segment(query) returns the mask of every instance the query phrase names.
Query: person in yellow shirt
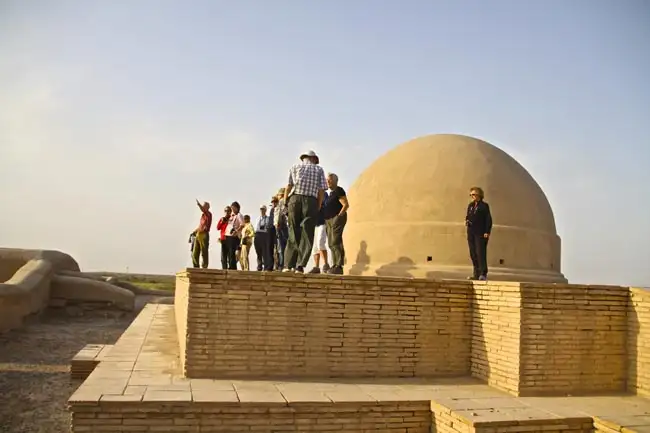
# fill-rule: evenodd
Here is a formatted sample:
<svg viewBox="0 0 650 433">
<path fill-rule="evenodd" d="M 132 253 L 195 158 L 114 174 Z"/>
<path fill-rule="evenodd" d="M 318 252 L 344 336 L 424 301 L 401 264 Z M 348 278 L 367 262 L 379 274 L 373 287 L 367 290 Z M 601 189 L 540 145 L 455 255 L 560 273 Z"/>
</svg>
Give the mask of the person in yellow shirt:
<svg viewBox="0 0 650 433">
<path fill-rule="evenodd" d="M 246 271 L 250 270 L 249 267 L 249 256 L 250 250 L 253 244 L 255 233 L 254 229 L 250 221 L 250 216 L 245 214 L 244 219 L 244 226 L 241 233 L 241 241 L 240 262 L 241 268 Z"/>
</svg>

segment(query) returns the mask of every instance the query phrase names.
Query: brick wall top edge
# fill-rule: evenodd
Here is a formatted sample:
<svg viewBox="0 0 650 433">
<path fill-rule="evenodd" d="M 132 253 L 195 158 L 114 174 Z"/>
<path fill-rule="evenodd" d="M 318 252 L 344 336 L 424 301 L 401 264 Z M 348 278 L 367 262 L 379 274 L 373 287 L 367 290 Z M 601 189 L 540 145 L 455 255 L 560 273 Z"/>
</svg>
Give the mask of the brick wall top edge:
<svg viewBox="0 0 650 433">
<path fill-rule="evenodd" d="M 580 290 L 607 290 L 615 292 L 621 291 L 622 292 L 627 292 L 630 288 L 625 286 L 607 285 L 587 285 L 581 284 L 559 283 L 533 283 L 527 282 L 525 283 L 521 283 L 521 289 L 545 289 L 552 290 L 557 289 Z"/>
<path fill-rule="evenodd" d="M 438 285 L 430 285 L 418 286 L 407 282 L 400 286 L 379 283 L 371 284 L 347 284 L 343 285 L 321 284 L 310 284 L 297 287 L 290 282 L 269 286 L 268 281 L 263 283 L 246 281 L 231 281 L 190 280 L 189 293 L 201 293 L 206 294 L 210 297 L 218 297 L 226 291 L 232 293 L 242 290 L 248 293 L 254 292 L 262 294 L 272 292 L 276 294 L 283 293 L 288 294 L 292 292 L 298 294 L 308 292 L 313 295 L 319 293 L 323 294 L 334 291 L 344 296 L 347 291 L 352 291 L 353 296 L 359 296 L 361 292 L 371 294 L 383 293 L 389 296 L 435 296 L 439 294 L 445 297 L 453 297 L 466 299 L 469 303 L 471 292 L 470 288 L 453 286 L 449 287 Z"/>
<path fill-rule="evenodd" d="M 499 286 L 508 287 L 520 287 L 523 283 L 518 282 L 502 281 L 468 281 L 476 288 L 491 288 Z"/>
<path fill-rule="evenodd" d="M 421 400 L 416 398 L 412 400 L 386 401 L 366 401 L 322 402 L 315 403 L 300 401 L 287 403 L 255 401 L 242 403 L 235 405 L 216 401 L 212 402 L 172 401 L 139 402 L 87 401 L 69 401 L 67 405 L 72 412 L 82 412 L 87 411 L 96 412 L 99 407 L 104 411 L 114 411 L 119 412 L 123 407 L 137 408 L 138 412 L 149 413 L 160 413 L 161 409 L 173 414 L 175 409 L 182 411 L 178 414 L 189 413 L 199 413 L 225 407 L 236 408 L 244 408 L 249 410 L 275 408 L 302 408 L 309 407 L 316 413 L 323 411 L 329 412 L 333 406 L 341 408 L 375 408 L 379 407 L 390 408 L 400 407 L 404 410 L 429 410 L 431 400 Z"/>
<path fill-rule="evenodd" d="M 188 277 L 192 280 L 231 280 L 268 281 L 272 282 L 285 281 L 289 283 L 293 281 L 298 281 L 310 284 L 322 282 L 326 281 L 328 285 L 337 284 L 355 284 L 353 283 L 379 285 L 383 282 L 388 283 L 399 283 L 410 282 L 414 285 L 425 286 L 450 287 L 456 287 L 471 288 L 471 282 L 460 280 L 438 280 L 422 278 L 402 277 L 368 276 L 357 276 L 345 275 L 341 276 L 331 275 L 318 275 L 274 272 L 240 271 L 213 269 L 188 268 L 176 274 L 179 277 Z"/>
</svg>

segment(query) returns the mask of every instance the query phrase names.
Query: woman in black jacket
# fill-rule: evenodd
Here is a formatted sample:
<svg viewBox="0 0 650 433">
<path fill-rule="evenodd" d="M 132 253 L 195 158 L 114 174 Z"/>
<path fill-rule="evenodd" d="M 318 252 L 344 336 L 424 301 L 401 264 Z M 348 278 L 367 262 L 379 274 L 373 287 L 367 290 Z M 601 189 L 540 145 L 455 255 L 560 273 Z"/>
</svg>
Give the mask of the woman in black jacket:
<svg viewBox="0 0 650 433">
<path fill-rule="evenodd" d="M 467 236 L 470 256 L 473 266 L 473 276 L 469 279 L 478 280 L 486 280 L 488 271 L 487 260 L 487 246 L 492 227 L 492 219 L 489 206 L 484 200 L 484 191 L 479 187 L 473 187 L 469 190 L 472 201 L 468 204 L 465 223 L 467 228 Z"/>
</svg>

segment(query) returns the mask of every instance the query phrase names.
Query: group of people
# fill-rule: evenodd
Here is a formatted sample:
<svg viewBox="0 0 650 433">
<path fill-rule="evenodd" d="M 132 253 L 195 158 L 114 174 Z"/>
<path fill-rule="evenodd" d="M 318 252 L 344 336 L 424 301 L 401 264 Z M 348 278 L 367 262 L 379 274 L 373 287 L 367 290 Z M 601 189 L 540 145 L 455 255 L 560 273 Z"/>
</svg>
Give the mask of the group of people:
<svg viewBox="0 0 650 433">
<path fill-rule="evenodd" d="M 250 270 L 249 255 L 252 248 L 256 250 L 258 271 L 280 271 L 304 273 L 310 259 L 314 257 L 314 266 L 308 273 L 321 273 L 342 274 L 345 261 L 343 234 L 347 221 L 348 201 L 345 190 L 338 185 L 338 176 L 333 173 L 325 174 L 316 153 L 310 151 L 300 155 L 300 162 L 290 168 L 286 187 L 281 188 L 271 199 L 270 206 L 260 205 L 260 214 L 253 225 L 250 215 L 241 215 L 241 205 L 236 201 L 224 208 L 224 213 L 216 225 L 221 245 L 221 263 L 223 269 L 236 270 L 239 262 L 241 270 Z M 488 271 L 487 260 L 487 247 L 492 227 L 492 219 L 489 206 L 484 200 L 484 191 L 479 187 L 471 187 L 470 192 L 470 202 L 467 208 L 465 221 L 469 251 L 474 273 L 469 279 L 486 280 Z M 199 226 L 190 235 L 193 266 L 207 268 L 209 263 L 210 230 L 212 225 L 212 215 L 209 202 L 197 202 L 201 215 Z M 331 252 L 331 266 L 328 259 L 327 245 Z"/>
<path fill-rule="evenodd" d="M 304 273 L 312 254 L 314 258 L 314 266 L 308 273 L 319 273 L 342 274 L 345 261 L 345 252 L 343 244 L 343 233 L 346 224 L 349 205 L 345 190 L 338 185 L 338 176 L 332 172 L 326 175 L 315 152 L 309 151 L 300 155 L 299 162 L 290 168 L 286 187 L 281 188 L 272 198 L 269 208 L 264 204 L 260 206 L 260 214 L 252 224 L 250 215 L 242 215 L 240 203 L 235 202 L 224 208 L 224 214 L 216 223 L 221 245 L 221 263 L 223 269 L 236 270 L 238 262 L 241 270 L 250 270 L 249 253 L 254 248 L 257 254 L 257 271 L 279 271 Z M 212 226 L 212 215 L 209 202 L 200 203 L 197 199 L 196 204 L 202 212 L 198 227 L 190 235 L 193 266 L 207 268 L 209 264 L 210 230 Z M 328 259 L 327 245 L 331 252 L 331 266 Z"/>
</svg>

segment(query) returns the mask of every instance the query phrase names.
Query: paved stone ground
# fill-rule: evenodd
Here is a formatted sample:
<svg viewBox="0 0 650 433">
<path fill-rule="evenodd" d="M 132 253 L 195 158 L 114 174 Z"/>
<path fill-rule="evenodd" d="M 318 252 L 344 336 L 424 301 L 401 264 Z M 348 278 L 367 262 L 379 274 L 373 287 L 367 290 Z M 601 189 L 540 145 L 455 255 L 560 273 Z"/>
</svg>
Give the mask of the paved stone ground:
<svg viewBox="0 0 650 433">
<path fill-rule="evenodd" d="M 70 418 L 67 409 L 67 400 L 79 383 L 71 383 L 69 373 L 70 359 L 87 344 L 111 344 L 115 342 L 136 316 L 138 312 L 131 313 L 112 311 L 86 311 L 79 315 L 80 310 L 49 310 L 22 328 L 0 335 L 0 432 L 21 433 L 66 433 L 70 431 Z M 145 302 L 157 302 L 156 298 L 140 297 L 137 302 L 139 310 Z"/>
</svg>

